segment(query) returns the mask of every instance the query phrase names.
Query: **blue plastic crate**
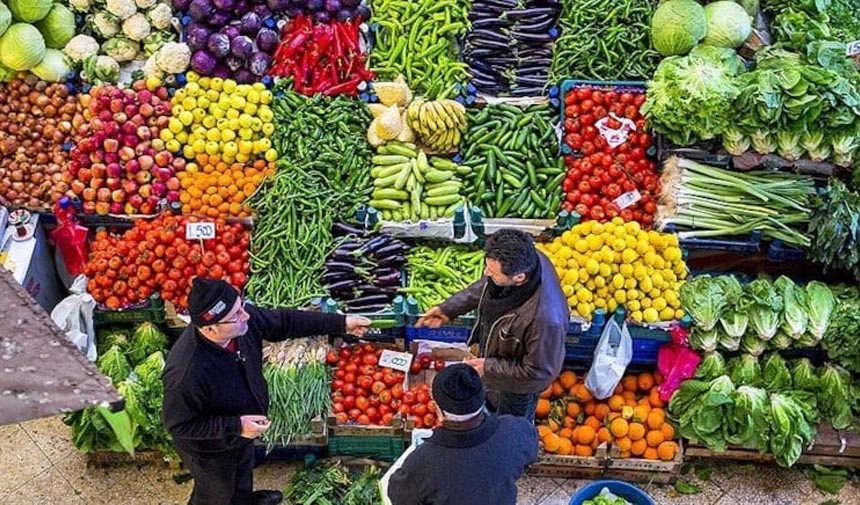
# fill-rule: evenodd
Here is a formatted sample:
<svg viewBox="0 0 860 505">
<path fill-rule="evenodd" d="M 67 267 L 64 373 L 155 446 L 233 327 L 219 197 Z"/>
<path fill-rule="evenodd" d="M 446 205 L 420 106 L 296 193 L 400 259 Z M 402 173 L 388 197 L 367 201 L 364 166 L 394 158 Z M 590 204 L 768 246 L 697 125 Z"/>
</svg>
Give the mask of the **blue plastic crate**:
<svg viewBox="0 0 860 505">
<path fill-rule="evenodd" d="M 451 321 L 449 324 L 438 328 L 428 328 L 426 327 L 416 328 L 415 323 L 419 317 L 413 316 L 407 317 L 407 321 L 404 333 L 405 343 L 407 348 L 413 340 L 428 340 L 437 342 L 452 343 L 465 343 L 468 339 L 476 322 L 475 316 L 471 315 L 465 315 Z"/>
<path fill-rule="evenodd" d="M 769 261 L 774 262 L 799 261 L 804 261 L 806 258 L 806 253 L 804 250 L 790 246 L 777 239 L 770 244 L 767 257 Z"/>
<path fill-rule="evenodd" d="M 762 237 L 762 232 L 759 230 L 755 230 L 745 237 L 705 238 L 694 238 L 680 239 L 679 242 L 680 247 L 688 251 L 699 250 L 732 252 L 747 255 L 753 255 L 758 253 L 761 247 Z M 675 233 L 679 231 L 671 225 L 666 227 L 666 232 Z"/>
<path fill-rule="evenodd" d="M 582 505 L 586 500 L 590 500 L 597 496 L 604 487 L 614 494 L 626 500 L 634 505 L 655 505 L 654 500 L 646 493 L 636 486 L 626 482 L 615 480 L 599 480 L 589 484 L 577 491 L 570 501 L 568 505 Z"/>
</svg>

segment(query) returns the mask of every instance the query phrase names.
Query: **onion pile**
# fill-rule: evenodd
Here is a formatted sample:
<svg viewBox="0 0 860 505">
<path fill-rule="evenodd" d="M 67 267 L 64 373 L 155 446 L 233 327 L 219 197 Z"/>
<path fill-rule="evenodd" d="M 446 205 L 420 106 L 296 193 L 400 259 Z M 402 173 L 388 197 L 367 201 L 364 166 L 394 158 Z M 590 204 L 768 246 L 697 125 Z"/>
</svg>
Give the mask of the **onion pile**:
<svg viewBox="0 0 860 505">
<path fill-rule="evenodd" d="M 13 80 L 7 84 L 0 84 L 0 205 L 47 210 L 69 187 L 62 179 L 62 168 L 69 158 L 69 153 L 63 150 L 63 144 L 69 140 L 73 132 L 73 117 L 81 110 L 77 99 L 64 84 L 47 83 L 32 75 Z"/>
</svg>

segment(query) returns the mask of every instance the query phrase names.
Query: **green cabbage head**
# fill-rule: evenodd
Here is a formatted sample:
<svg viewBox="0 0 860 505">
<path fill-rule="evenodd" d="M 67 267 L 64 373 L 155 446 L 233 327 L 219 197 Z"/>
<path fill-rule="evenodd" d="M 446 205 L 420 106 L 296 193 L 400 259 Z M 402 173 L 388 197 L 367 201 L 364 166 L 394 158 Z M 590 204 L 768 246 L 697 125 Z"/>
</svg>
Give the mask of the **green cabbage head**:
<svg viewBox="0 0 860 505">
<path fill-rule="evenodd" d="M 29 70 L 38 64 L 44 57 L 46 46 L 43 38 L 39 31 L 32 25 L 25 23 L 15 23 L 8 28 L 0 38 L 0 63 L 13 70 L 22 71 Z"/>
<path fill-rule="evenodd" d="M 744 44 L 752 30 L 750 17 L 741 5 L 729 0 L 721 0 L 704 6 L 704 12 L 707 24 L 706 35 L 702 43 L 719 47 L 736 48 Z"/>
<path fill-rule="evenodd" d="M 11 23 L 11 13 L 6 5 L 0 2 L 0 36 L 4 33 Z"/>
<path fill-rule="evenodd" d="M 55 3 L 51 10 L 46 17 L 37 23 L 36 26 L 42 34 L 47 48 L 62 49 L 75 34 L 75 17 L 71 10 L 59 3 Z"/>
<path fill-rule="evenodd" d="M 17 20 L 29 23 L 34 23 L 44 18 L 52 8 L 52 0 L 9 0 L 8 5 L 13 17 Z"/>
<path fill-rule="evenodd" d="M 706 24 L 705 11 L 701 5 L 693 0 L 668 0 L 660 5 L 653 14 L 651 22 L 651 33 L 652 43 L 655 49 L 664 56 L 681 55 L 685 54 L 706 36 Z"/>
</svg>

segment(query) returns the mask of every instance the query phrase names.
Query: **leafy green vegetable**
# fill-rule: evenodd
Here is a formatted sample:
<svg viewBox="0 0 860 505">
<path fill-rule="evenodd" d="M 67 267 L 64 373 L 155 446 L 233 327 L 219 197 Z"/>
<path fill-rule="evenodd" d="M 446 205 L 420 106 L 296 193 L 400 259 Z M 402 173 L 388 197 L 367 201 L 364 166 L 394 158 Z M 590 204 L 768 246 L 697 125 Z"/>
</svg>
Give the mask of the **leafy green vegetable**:
<svg viewBox="0 0 860 505">
<path fill-rule="evenodd" d="M 750 300 L 744 296 L 743 289 L 736 277 L 732 276 L 725 276 L 724 288 L 727 294 L 727 305 L 720 318 L 721 325 L 726 335 L 738 343 L 738 346 L 733 349 L 727 348 L 727 350 L 738 350 L 740 339 L 746 331 L 748 326 L 748 314 Z"/>
<path fill-rule="evenodd" d="M 47 82 L 60 82 L 65 81 L 68 75 L 73 72 L 73 68 L 71 60 L 60 50 L 48 48 L 39 64 L 31 68 L 31 72 L 41 79 Z"/>
<path fill-rule="evenodd" d="M 740 445 L 748 449 L 753 449 L 765 454 L 769 448 L 770 407 L 768 394 L 764 389 L 748 386 L 739 386 L 736 393 L 733 413 L 734 431 L 729 439 L 731 443 Z"/>
<path fill-rule="evenodd" d="M 834 429 L 845 429 L 853 423 L 852 407 L 856 400 L 856 395 L 853 389 L 850 373 L 837 365 L 829 363 L 825 367 L 820 379 L 819 407 L 822 417 L 829 420 Z"/>
<path fill-rule="evenodd" d="M 781 321 L 781 329 L 785 331 L 787 335 L 793 339 L 799 339 L 806 331 L 809 317 L 808 312 L 806 291 L 802 288 L 798 288 L 792 280 L 785 276 L 780 276 L 773 284 L 781 294 L 784 304 Z"/>
<path fill-rule="evenodd" d="M 812 478 L 814 484 L 820 489 L 830 494 L 837 495 L 848 481 L 850 475 L 848 469 L 844 468 L 831 468 L 815 464 L 817 465 L 813 465 Z"/>
<path fill-rule="evenodd" d="M 702 44 L 734 49 L 742 46 L 752 32 L 751 20 L 744 8 L 737 3 L 729 0 L 721 0 L 705 5 L 704 10 L 707 26 L 707 32 Z"/>
<path fill-rule="evenodd" d="M 98 354 L 104 354 L 109 349 L 114 346 L 118 346 L 124 354 L 127 350 L 129 336 L 128 331 L 123 328 L 115 328 L 107 327 L 104 329 L 99 328 L 96 333 L 96 342 Z"/>
<path fill-rule="evenodd" d="M 775 393 L 770 395 L 771 415 L 772 422 L 770 439 L 771 451 L 774 455 L 777 463 L 781 466 L 790 467 L 798 460 L 804 447 L 811 443 L 815 436 L 815 426 L 808 420 L 811 413 L 789 395 Z"/>
<path fill-rule="evenodd" d="M 10 26 L 0 38 L 0 63 L 13 70 L 20 71 L 29 70 L 38 65 L 44 56 L 46 47 L 43 37 L 35 27 L 26 23 L 15 23 Z"/>
<path fill-rule="evenodd" d="M 374 505 L 381 502 L 378 483 L 379 477 L 379 470 L 370 467 L 355 479 L 351 478 L 349 471 L 335 463 L 309 466 L 294 473 L 284 492 L 284 503 L 300 503 L 304 505 Z"/>
<path fill-rule="evenodd" d="M 767 342 L 768 349 L 775 350 L 784 350 L 789 348 L 795 343 L 802 344 L 801 340 L 803 335 L 801 335 L 801 339 L 794 340 L 780 327 L 772 339 Z"/>
<path fill-rule="evenodd" d="M 829 184 L 826 193 L 815 201 L 812 219 L 810 221 L 809 228 L 812 244 L 808 252 L 810 259 L 819 262 L 832 269 L 844 269 L 853 274 L 856 279 L 860 280 L 860 219 L 856 216 L 860 215 L 860 194 L 848 190 L 842 182 L 833 178 Z M 815 303 L 810 295 L 810 304 Z"/>
<path fill-rule="evenodd" d="M 812 281 L 806 285 L 809 314 L 808 332 L 814 337 L 816 342 L 820 341 L 824 336 L 830 323 L 831 316 L 836 306 L 836 300 L 830 288 L 825 284 L 818 281 Z"/>
<path fill-rule="evenodd" d="M 753 333 L 748 331 L 741 339 L 741 350 L 746 353 L 756 357 L 761 355 L 766 351 L 768 346 L 766 341 L 763 340 Z"/>
<path fill-rule="evenodd" d="M 683 284 L 680 289 L 679 296 L 684 310 L 691 316 L 698 327 L 705 331 L 710 331 L 715 327 L 728 304 L 733 293 L 731 290 L 732 284 L 723 276 L 712 277 L 708 275 L 695 276 Z"/>
<path fill-rule="evenodd" d="M 689 483 L 682 481 L 677 481 L 674 486 L 675 491 L 680 494 L 684 495 L 697 494 L 702 492 L 701 487 L 695 484 Z"/>
<path fill-rule="evenodd" d="M 792 388 L 792 376 L 784 359 L 777 353 L 771 353 L 765 360 L 762 366 L 762 380 L 765 388 L 770 391 L 782 391 Z"/>
<path fill-rule="evenodd" d="M 827 350 L 829 358 L 833 360 L 852 373 L 860 373 L 860 341 L 857 337 L 860 333 L 860 295 L 855 287 L 839 296 L 836 309 L 831 316 L 828 327 L 822 342 L 823 347 Z"/>
<path fill-rule="evenodd" d="M 697 350 L 708 352 L 712 352 L 716 351 L 719 340 L 720 334 L 719 330 L 716 328 L 706 331 L 700 329 L 694 326 L 691 330 L 689 338 L 689 343 L 691 348 Z"/>
<path fill-rule="evenodd" d="M 11 23 L 12 20 L 10 11 L 6 5 L 0 2 L 0 36 L 4 33 Z"/>
<path fill-rule="evenodd" d="M 48 14 L 51 9 L 52 4 L 52 0 L 8 0 L 8 5 L 13 17 L 17 20 L 29 23 L 34 23 L 42 19 Z"/>
<path fill-rule="evenodd" d="M 727 363 L 727 371 L 733 383 L 740 385 L 757 386 L 762 384 L 762 369 L 756 356 L 749 354 L 743 354 L 739 356 L 731 359 Z"/>
<path fill-rule="evenodd" d="M 814 392 L 818 391 L 819 385 L 819 380 L 818 373 L 808 358 L 802 358 L 793 361 L 790 366 L 790 370 L 792 377 L 792 381 L 795 388 L 806 391 Z"/>
<path fill-rule="evenodd" d="M 687 53 L 703 39 L 707 33 L 707 27 L 704 9 L 700 4 L 692 0 L 669 0 L 660 4 L 654 13 L 651 22 L 651 37 L 654 48 L 664 56 L 683 55 Z"/>
<path fill-rule="evenodd" d="M 717 352 L 709 352 L 704 355 L 702 360 L 696 370 L 694 378 L 705 381 L 710 381 L 726 373 L 726 363 L 721 353 Z"/>
<path fill-rule="evenodd" d="M 128 357 L 131 363 L 136 365 L 141 362 L 153 353 L 165 350 L 168 343 L 167 337 L 159 330 L 157 326 L 149 322 L 144 322 L 137 326 L 131 336 L 127 352 Z"/>
<path fill-rule="evenodd" d="M 67 7 L 60 3 L 54 3 L 50 10 L 45 18 L 35 24 L 43 36 L 47 48 L 62 49 L 66 44 L 75 34 L 75 16 Z"/>
<path fill-rule="evenodd" d="M 679 430 L 682 437 L 701 442 L 712 450 L 719 451 L 724 451 L 727 445 L 731 429 L 730 420 L 734 409 L 733 402 L 735 391 L 734 385 L 728 376 L 723 375 L 707 383 L 707 390 L 701 391 L 701 381 L 684 381 L 670 402 L 670 411 L 680 419 Z M 688 387 L 688 383 L 693 383 Z"/>
<path fill-rule="evenodd" d="M 100 371 L 110 378 L 113 384 L 118 384 L 127 378 L 132 370 L 131 366 L 119 346 L 114 345 L 105 353 L 99 356 L 96 364 Z"/>
<path fill-rule="evenodd" d="M 778 328 L 781 313 L 783 309 L 783 300 L 769 280 L 763 277 L 753 281 L 745 287 L 745 292 L 750 300 L 750 326 L 761 340 L 767 341 L 775 335 Z"/>
</svg>

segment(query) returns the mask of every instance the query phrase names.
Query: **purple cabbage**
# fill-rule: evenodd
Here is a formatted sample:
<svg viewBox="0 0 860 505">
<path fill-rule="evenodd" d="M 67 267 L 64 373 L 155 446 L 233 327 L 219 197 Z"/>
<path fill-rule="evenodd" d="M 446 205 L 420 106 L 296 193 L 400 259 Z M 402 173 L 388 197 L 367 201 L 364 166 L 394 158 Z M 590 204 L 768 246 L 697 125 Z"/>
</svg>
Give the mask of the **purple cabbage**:
<svg viewBox="0 0 860 505">
<path fill-rule="evenodd" d="M 187 35 L 186 42 L 192 51 L 198 51 L 203 49 L 206 47 L 210 34 L 210 30 L 202 24 L 195 22 L 191 22 L 187 27 Z"/>
<path fill-rule="evenodd" d="M 235 5 L 235 0 L 212 0 L 214 7 L 222 11 L 231 12 Z"/>
<path fill-rule="evenodd" d="M 305 6 L 308 12 L 315 12 L 323 10 L 324 6 L 324 0 L 306 0 Z"/>
<path fill-rule="evenodd" d="M 223 33 L 231 40 L 241 35 L 241 33 L 236 25 L 230 25 L 223 27 L 220 31 Z"/>
<path fill-rule="evenodd" d="M 231 40 L 230 47 L 231 54 L 241 59 L 246 59 L 251 55 L 254 49 L 252 39 L 244 34 Z"/>
<path fill-rule="evenodd" d="M 238 0 L 234 9 L 235 14 L 236 13 L 237 17 L 246 13 L 251 10 L 251 3 L 247 0 Z"/>
<path fill-rule="evenodd" d="M 252 10 L 255 14 L 257 14 L 260 18 L 264 20 L 272 15 L 272 13 L 267 5 L 261 3 L 259 4 L 255 4 Z"/>
<path fill-rule="evenodd" d="M 303 14 L 303 10 L 299 7 L 294 5 L 290 5 L 286 10 L 285 13 L 288 17 L 293 18 L 294 18 L 302 14 Z"/>
<path fill-rule="evenodd" d="M 257 51 L 251 56 L 248 62 L 248 67 L 251 73 L 257 76 L 264 76 L 273 58 L 266 53 Z"/>
<path fill-rule="evenodd" d="M 190 0 L 172 0 L 172 6 L 175 11 L 180 11 L 185 12 L 187 9 L 190 2 Z"/>
<path fill-rule="evenodd" d="M 267 0 L 267 4 L 269 8 L 272 12 L 279 13 L 286 11 L 290 3 L 289 0 Z"/>
<path fill-rule="evenodd" d="M 341 10 L 341 4 L 340 0 L 325 0 L 325 11 L 330 14 L 334 14 Z"/>
<path fill-rule="evenodd" d="M 217 64 L 216 58 L 204 50 L 200 50 L 195 52 L 192 56 L 190 63 L 190 67 L 196 72 L 201 75 L 210 75 L 214 70 Z"/>
<path fill-rule="evenodd" d="M 255 35 L 259 31 L 262 26 L 262 19 L 258 15 L 253 12 L 249 12 L 242 16 L 240 23 L 240 31 L 245 34 L 250 35 Z"/>
<path fill-rule="evenodd" d="M 233 13 L 226 11 L 215 11 L 210 17 L 208 21 L 210 25 L 216 28 L 219 28 L 229 24 L 232 20 Z"/>
<path fill-rule="evenodd" d="M 318 11 L 313 14 L 312 18 L 315 23 L 326 24 L 331 21 L 331 17 L 328 12 L 324 11 Z"/>
<path fill-rule="evenodd" d="M 217 32 L 208 37 L 207 48 L 210 53 L 217 58 L 225 57 L 230 51 L 231 46 L 229 37 L 223 33 Z"/>
<path fill-rule="evenodd" d="M 230 78 L 231 74 L 230 70 L 225 64 L 220 64 L 216 66 L 211 75 L 213 77 Z"/>
<path fill-rule="evenodd" d="M 233 77 L 236 82 L 240 84 L 250 84 L 256 82 L 255 76 L 248 70 L 243 68 L 236 71 Z"/>
<path fill-rule="evenodd" d="M 234 72 L 241 68 L 245 60 L 232 55 L 228 55 L 224 60 L 224 62 L 231 72 Z"/>
<path fill-rule="evenodd" d="M 345 8 L 353 9 L 357 7 L 361 4 L 361 0 L 341 0 L 341 2 Z"/>
<path fill-rule="evenodd" d="M 198 21 L 206 20 L 211 16 L 214 9 L 211 0 L 192 0 L 188 6 L 188 13 L 191 18 Z"/>
<path fill-rule="evenodd" d="M 278 34 L 275 30 L 263 27 L 258 33 L 256 37 L 256 44 L 259 50 L 269 53 L 272 53 L 280 42 Z"/>
</svg>

